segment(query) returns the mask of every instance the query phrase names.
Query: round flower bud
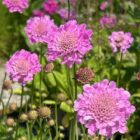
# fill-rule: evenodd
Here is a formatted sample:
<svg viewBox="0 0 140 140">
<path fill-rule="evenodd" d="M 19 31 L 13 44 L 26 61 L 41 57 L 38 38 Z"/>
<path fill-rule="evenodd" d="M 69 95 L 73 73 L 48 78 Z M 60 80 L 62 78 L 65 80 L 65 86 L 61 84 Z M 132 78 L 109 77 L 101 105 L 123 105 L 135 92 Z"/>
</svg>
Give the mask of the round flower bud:
<svg viewBox="0 0 140 140">
<path fill-rule="evenodd" d="M 50 119 L 48 122 L 49 127 L 50 126 L 54 126 L 55 123 L 53 119 Z"/>
<path fill-rule="evenodd" d="M 11 103 L 9 107 L 9 110 L 12 112 L 17 110 L 17 103 Z"/>
<path fill-rule="evenodd" d="M 71 106 L 73 105 L 73 104 L 72 100 L 67 100 L 66 103 Z"/>
<path fill-rule="evenodd" d="M 65 128 L 61 125 L 60 127 L 59 125 L 59 129 L 63 131 L 64 129 Z"/>
<path fill-rule="evenodd" d="M 6 123 L 6 125 L 10 127 L 15 125 L 15 120 L 12 118 L 8 118 L 5 123 Z"/>
<path fill-rule="evenodd" d="M 10 80 L 5 80 L 3 84 L 3 89 L 7 90 L 12 88 L 12 81 Z"/>
<path fill-rule="evenodd" d="M 23 136 L 18 139 L 20 140 L 26 140 L 28 139 L 24 136 Z"/>
<path fill-rule="evenodd" d="M 27 121 L 28 119 L 28 115 L 24 113 L 22 113 L 19 118 L 20 121 L 23 122 Z"/>
<path fill-rule="evenodd" d="M 65 101 L 67 98 L 66 94 L 63 93 L 59 93 L 57 96 L 57 100 L 60 101 Z"/>
<path fill-rule="evenodd" d="M 36 120 L 38 116 L 38 112 L 35 110 L 31 110 L 30 112 L 29 110 L 28 116 L 29 120 Z"/>
<path fill-rule="evenodd" d="M 136 78 L 139 82 L 140 80 L 140 70 L 136 75 Z"/>
<path fill-rule="evenodd" d="M 53 63 L 49 63 L 44 67 L 44 71 L 47 73 L 51 73 L 52 72 L 54 68 L 54 64 Z"/>
<path fill-rule="evenodd" d="M 77 81 L 83 84 L 89 83 L 93 78 L 94 74 L 93 72 L 90 68 L 84 67 L 86 68 L 80 68 L 76 73 L 75 77 Z"/>
<path fill-rule="evenodd" d="M 39 115 L 41 118 L 45 118 L 50 117 L 51 113 L 51 112 L 50 108 L 43 106 L 45 107 L 40 107 L 38 110 Z"/>
<path fill-rule="evenodd" d="M 65 137 L 63 133 L 61 133 L 60 132 L 59 137 L 63 139 Z"/>
</svg>

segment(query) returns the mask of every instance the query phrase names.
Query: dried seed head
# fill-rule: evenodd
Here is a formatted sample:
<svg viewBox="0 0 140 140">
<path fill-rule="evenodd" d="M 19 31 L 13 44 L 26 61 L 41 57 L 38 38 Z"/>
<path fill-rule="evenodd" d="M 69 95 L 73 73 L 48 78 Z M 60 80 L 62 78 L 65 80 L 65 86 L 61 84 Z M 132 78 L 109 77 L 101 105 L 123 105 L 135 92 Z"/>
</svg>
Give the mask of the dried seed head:
<svg viewBox="0 0 140 140">
<path fill-rule="evenodd" d="M 76 73 L 75 77 L 77 81 L 83 84 L 89 83 L 92 79 L 93 79 L 94 75 L 93 71 L 89 68 L 85 67 L 86 68 L 80 68 Z"/>
<path fill-rule="evenodd" d="M 44 71 L 47 73 L 51 73 L 52 72 L 54 68 L 54 64 L 53 63 L 49 63 L 44 67 Z"/>
<path fill-rule="evenodd" d="M 51 112 L 50 108 L 43 106 L 45 107 L 40 107 L 38 110 L 39 115 L 41 118 L 45 118 L 50 117 L 51 113 Z"/>
<path fill-rule="evenodd" d="M 3 84 L 3 89 L 7 90 L 12 88 L 12 81 L 10 80 L 5 80 Z"/>
<path fill-rule="evenodd" d="M 140 80 L 140 70 L 136 75 L 136 78 L 139 82 Z"/>
<path fill-rule="evenodd" d="M 11 127 L 15 125 L 15 120 L 13 118 L 9 118 L 5 120 L 7 121 L 5 122 L 7 126 Z"/>
<path fill-rule="evenodd" d="M 38 116 L 38 112 L 35 110 L 31 110 L 30 112 L 29 110 L 28 116 L 29 120 L 36 120 Z"/>
<path fill-rule="evenodd" d="M 66 94 L 63 93 L 59 93 L 57 96 L 57 100 L 60 101 L 65 101 L 67 98 Z"/>
<path fill-rule="evenodd" d="M 50 126 L 54 126 L 55 123 L 53 119 L 50 119 L 48 122 L 49 127 Z"/>
<path fill-rule="evenodd" d="M 9 110 L 12 112 L 17 110 L 17 103 L 11 103 L 9 107 Z"/>
<path fill-rule="evenodd" d="M 27 121 L 28 119 L 28 115 L 26 113 L 22 113 L 19 118 L 20 121 L 23 122 Z"/>
</svg>

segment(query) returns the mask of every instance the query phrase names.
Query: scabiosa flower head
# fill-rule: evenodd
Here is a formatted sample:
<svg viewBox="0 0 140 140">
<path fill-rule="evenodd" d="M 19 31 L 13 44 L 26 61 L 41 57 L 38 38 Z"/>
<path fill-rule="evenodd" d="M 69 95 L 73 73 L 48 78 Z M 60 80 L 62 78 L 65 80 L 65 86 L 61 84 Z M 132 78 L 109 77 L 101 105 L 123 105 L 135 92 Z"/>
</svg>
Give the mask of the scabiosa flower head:
<svg viewBox="0 0 140 140">
<path fill-rule="evenodd" d="M 88 83 L 92 80 L 94 75 L 93 71 L 89 68 L 85 67 L 86 68 L 79 68 L 81 69 L 77 70 L 76 75 L 75 77 L 77 81 L 83 84 Z"/>
<path fill-rule="evenodd" d="M 100 10 L 104 11 L 109 5 L 109 4 L 106 0 L 104 3 L 103 1 L 100 5 Z"/>
<path fill-rule="evenodd" d="M 97 131 L 101 135 L 105 136 L 110 137 L 115 133 L 117 132 L 124 133 L 128 130 L 126 126 L 127 120 L 130 116 L 135 110 L 134 106 L 130 104 L 129 97 L 130 99 L 130 93 L 122 88 L 117 88 L 115 82 L 111 81 L 106 80 L 106 79 L 102 81 L 93 85 L 91 85 L 87 84 L 83 86 L 83 94 L 80 94 L 74 104 L 74 108 L 77 112 L 77 116 L 80 123 L 84 124 L 87 129 L 88 129 L 88 133 L 93 136 Z"/>
<path fill-rule="evenodd" d="M 79 25 L 76 20 L 73 20 L 69 21 L 63 25 L 62 24 L 54 34 L 53 40 L 48 43 L 48 48 L 47 53 L 48 59 L 49 61 L 53 61 L 59 58 L 62 58 L 62 64 L 66 64 L 70 69 L 74 63 L 78 63 L 77 64 L 81 63 L 81 60 L 86 53 L 90 50 L 91 50 L 92 46 L 91 47 L 90 41 L 92 34 L 92 30 L 87 29 L 85 24 L 81 24 Z"/>
<path fill-rule="evenodd" d="M 27 8 L 28 8 L 29 5 L 28 0 L 3 0 L 3 4 L 8 8 L 11 13 L 16 12 L 23 13 L 23 11 Z"/>
<path fill-rule="evenodd" d="M 60 16 L 62 19 L 67 20 L 68 18 L 68 10 L 64 8 L 61 9 L 56 12 L 60 15 Z M 69 16 L 70 20 L 76 19 L 76 14 L 74 10 L 71 10 L 70 13 L 70 18 Z"/>
<path fill-rule="evenodd" d="M 99 22 L 101 23 L 99 24 L 103 27 L 101 28 L 111 28 L 115 26 L 117 22 L 116 16 L 112 15 L 113 16 L 105 16 L 101 17 Z"/>
<path fill-rule="evenodd" d="M 44 2 L 43 6 L 45 11 L 49 14 L 54 14 L 56 11 L 58 7 L 58 4 L 56 0 L 48 0 Z"/>
<path fill-rule="evenodd" d="M 115 52 L 117 52 L 118 48 L 119 49 L 121 53 L 126 53 L 127 49 L 130 48 L 133 42 L 133 37 L 132 37 L 130 32 L 124 33 L 126 32 L 120 31 L 116 32 L 112 32 L 112 33 L 109 37 L 109 41 L 111 48 L 112 46 L 112 51 Z"/>
<path fill-rule="evenodd" d="M 37 55 L 35 53 L 31 53 L 28 51 L 22 49 L 22 50 L 16 52 L 10 59 L 6 64 L 6 71 L 10 77 L 12 81 L 18 82 L 22 84 L 26 84 L 28 82 L 32 81 L 33 77 L 33 75 L 34 75 L 41 70 L 41 65 L 39 63 Z"/>
<path fill-rule="evenodd" d="M 25 28 L 25 31 L 31 43 L 42 43 L 46 42 L 45 43 L 49 40 L 50 36 L 49 33 L 56 29 L 56 27 L 54 23 L 50 18 L 49 16 L 43 16 L 41 17 L 36 17 L 30 18 L 27 22 L 27 24 Z"/>
<path fill-rule="evenodd" d="M 40 10 L 34 10 L 33 12 L 33 16 L 37 16 L 40 17 L 45 15 L 44 11 Z"/>
</svg>

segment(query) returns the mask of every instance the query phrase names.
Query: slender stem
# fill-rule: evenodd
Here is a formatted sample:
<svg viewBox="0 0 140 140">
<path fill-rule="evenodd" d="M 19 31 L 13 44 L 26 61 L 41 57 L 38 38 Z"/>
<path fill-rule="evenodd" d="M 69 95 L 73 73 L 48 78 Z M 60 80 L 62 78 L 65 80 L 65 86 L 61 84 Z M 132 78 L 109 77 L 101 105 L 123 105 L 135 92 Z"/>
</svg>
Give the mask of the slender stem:
<svg viewBox="0 0 140 140">
<path fill-rule="evenodd" d="M 40 140 L 42 140 L 42 121 L 44 120 L 40 119 Z"/>
<path fill-rule="evenodd" d="M 43 68 L 41 66 L 40 78 L 40 82 L 39 87 L 40 89 L 39 88 L 40 92 L 40 107 L 42 104 L 42 80 Z M 43 46 L 40 46 L 40 64 L 42 65 L 43 51 Z"/>
<path fill-rule="evenodd" d="M 2 84 L 0 96 L 0 99 L 2 99 L 3 91 L 3 86 L 4 85 Z M 5 83 L 4 82 L 6 78 L 6 73 L 4 74 L 3 83 Z"/>
<path fill-rule="evenodd" d="M 2 115 L 4 115 L 5 114 L 4 109 L 4 104 L 3 100 L 0 99 L 0 103 L 2 103 L 2 107 L 3 107 L 2 111 Z"/>
<path fill-rule="evenodd" d="M 19 114 L 21 114 L 23 103 L 23 99 L 24 89 L 24 85 L 22 85 L 22 87 L 21 97 L 20 104 L 20 109 Z"/>
<path fill-rule="evenodd" d="M 6 109 L 7 109 L 11 98 L 13 93 L 13 89 L 11 87 L 11 90 L 9 98 L 6 105 Z"/>
<path fill-rule="evenodd" d="M 70 6 L 70 0 L 66 0 L 68 1 L 68 20 L 70 20 L 70 9 L 71 11 Z"/>
<path fill-rule="evenodd" d="M 123 54 L 121 52 L 120 54 L 120 58 L 118 66 L 118 70 L 117 83 L 118 87 L 120 83 L 120 79 L 121 75 L 120 73 L 121 69 L 121 66 Z"/>
<path fill-rule="evenodd" d="M 34 93 L 34 83 L 35 79 L 34 81 L 35 77 L 33 77 L 32 86 L 31 99 L 31 104 L 33 105 Z"/>
<path fill-rule="evenodd" d="M 57 102 L 55 105 L 55 118 L 56 130 L 56 135 L 55 140 L 58 140 L 59 135 L 58 132 L 58 113 Z"/>
<path fill-rule="evenodd" d="M 52 140 L 52 135 L 49 127 L 49 132 L 50 140 Z"/>
<path fill-rule="evenodd" d="M 27 127 L 27 134 L 28 140 L 31 140 L 31 135 L 30 126 L 29 122 L 26 123 Z"/>
</svg>

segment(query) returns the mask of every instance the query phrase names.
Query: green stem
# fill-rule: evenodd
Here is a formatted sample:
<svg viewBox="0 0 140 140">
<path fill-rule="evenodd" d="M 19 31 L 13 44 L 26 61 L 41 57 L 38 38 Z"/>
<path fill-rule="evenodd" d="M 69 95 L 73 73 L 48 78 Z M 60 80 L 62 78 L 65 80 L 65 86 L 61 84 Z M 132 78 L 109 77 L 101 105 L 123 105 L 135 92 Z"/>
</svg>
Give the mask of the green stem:
<svg viewBox="0 0 140 140">
<path fill-rule="evenodd" d="M 40 119 L 40 140 L 42 140 L 42 121 L 44 120 Z"/>
<path fill-rule="evenodd" d="M 58 130 L 58 113 L 57 102 L 55 105 L 55 121 L 56 127 L 55 125 L 56 129 L 56 135 L 55 140 L 58 140 L 59 135 Z"/>
<path fill-rule="evenodd" d="M 31 140 L 31 135 L 30 126 L 29 122 L 26 123 L 27 127 L 27 134 L 28 140 Z"/>
<path fill-rule="evenodd" d="M 9 98 L 6 105 L 6 109 L 7 109 L 11 98 L 13 93 L 13 89 L 11 87 L 11 90 Z"/>
<path fill-rule="evenodd" d="M 2 100 L 3 90 L 3 86 L 4 85 L 2 84 L 0 96 L 1 101 Z M 4 82 L 6 78 L 6 73 L 4 74 L 3 83 L 5 83 Z"/>
<path fill-rule="evenodd" d="M 68 20 L 70 20 L 70 0 L 68 0 Z"/>
<path fill-rule="evenodd" d="M 32 86 L 32 88 L 31 92 L 32 90 L 31 95 L 31 105 L 33 105 L 34 93 L 34 83 L 35 79 L 34 81 L 35 77 L 33 77 Z"/>
<path fill-rule="evenodd" d="M 24 85 L 22 85 L 22 87 L 21 97 L 20 104 L 20 109 L 19 114 L 21 114 L 23 103 L 23 99 L 24 89 Z"/>
<path fill-rule="evenodd" d="M 118 66 L 118 72 L 117 83 L 118 87 L 120 83 L 121 72 L 120 74 L 121 68 L 121 66 L 123 54 L 121 52 L 120 54 L 120 58 Z"/>
<path fill-rule="evenodd" d="M 40 79 L 39 89 L 40 91 L 40 107 L 42 104 L 42 89 L 41 91 L 42 87 L 42 78 L 43 72 L 43 68 L 41 66 Z M 43 51 L 43 46 L 40 46 L 40 64 L 42 65 Z"/>
</svg>

